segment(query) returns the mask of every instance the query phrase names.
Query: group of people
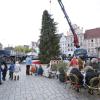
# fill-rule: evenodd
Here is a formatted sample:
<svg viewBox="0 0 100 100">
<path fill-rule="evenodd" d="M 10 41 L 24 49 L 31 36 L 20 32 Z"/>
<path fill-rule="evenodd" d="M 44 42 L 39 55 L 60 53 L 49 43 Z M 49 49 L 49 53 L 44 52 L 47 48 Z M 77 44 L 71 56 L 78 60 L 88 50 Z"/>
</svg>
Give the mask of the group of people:
<svg viewBox="0 0 100 100">
<path fill-rule="evenodd" d="M 32 60 L 30 56 L 27 56 L 26 61 L 26 75 L 30 75 L 34 74 L 37 75 L 41 75 L 42 76 L 44 71 L 41 65 L 37 66 L 36 65 L 32 65 Z"/>
<path fill-rule="evenodd" d="M 21 69 L 21 64 L 20 66 L 19 61 L 15 61 L 13 60 L 9 63 L 11 64 L 7 64 L 5 59 L 3 58 L 5 57 L 1 58 L 0 59 L 0 85 L 3 83 L 1 82 L 6 80 L 7 73 L 9 70 L 9 79 L 12 80 L 19 80 L 20 73 Z M 30 56 L 27 56 L 26 59 L 26 75 L 33 75 L 31 74 L 35 73 L 35 75 L 41 75 L 42 76 L 44 71 L 41 65 L 37 66 L 36 65 L 32 65 L 32 60 Z"/>
<path fill-rule="evenodd" d="M 84 83 L 88 85 L 89 85 L 89 83 L 91 79 L 91 78 L 96 77 L 100 76 L 98 75 L 100 74 L 96 71 L 97 65 L 93 62 L 95 61 L 90 61 L 92 62 L 88 65 L 85 64 L 83 60 L 79 57 L 77 58 L 78 57 L 73 57 L 70 62 L 69 65 L 69 70 L 67 72 L 67 76 L 71 73 L 76 75 L 79 79 L 79 84 L 84 85 Z M 6 79 L 7 72 L 9 69 L 9 79 L 11 80 L 15 79 L 13 80 L 19 80 L 19 76 L 21 69 L 19 62 L 17 60 L 15 63 L 12 61 L 9 66 L 8 66 L 4 60 L 4 59 L 1 60 L 0 58 L 0 83 L 1 85 L 3 80 L 4 82 Z M 26 61 L 26 75 L 32 75 L 34 73 L 36 75 L 40 75 L 42 76 L 45 71 L 43 69 L 41 65 L 42 64 L 38 65 L 40 66 L 32 65 L 32 61 L 31 57 L 27 56 Z M 46 71 L 50 70 L 50 67 L 47 67 L 48 70 Z M 81 72 L 84 71 L 85 75 Z M 84 81 L 85 78 L 85 83 Z"/>
<path fill-rule="evenodd" d="M 9 79 L 13 80 L 14 79 L 15 80 L 19 80 L 19 76 L 21 69 L 20 65 L 18 61 L 17 60 L 15 64 L 12 62 L 9 67 Z"/>
<path fill-rule="evenodd" d="M 9 65 L 8 65 L 4 59 L 2 58 L 0 58 L 0 86 L 2 83 L 2 81 L 6 81 L 7 72 L 9 71 L 9 79 L 11 80 L 15 79 L 13 80 L 19 80 L 19 74 L 21 70 L 21 68 L 18 60 L 17 62 L 16 60 L 15 64 L 13 60 Z"/>
<path fill-rule="evenodd" d="M 84 62 L 81 58 L 77 57 L 79 58 L 76 57 L 73 57 L 70 62 L 69 67 L 68 75 L 69 74 L 71 73 L 74 74 L 78 77 L 79 81 L 80 86 L 81 85 L 85 85 L 84 84 L 90 85 L 90 80 L 95 77 L 98 77 L 99 75 L 99 74 L 96 69 L 97 67 L 98 66 L 94 66 L 94 62 L 90 62 L 88 65 L 84 63 Z M 85 73 L 82 73 L 83 72 Z"/>
</svg>

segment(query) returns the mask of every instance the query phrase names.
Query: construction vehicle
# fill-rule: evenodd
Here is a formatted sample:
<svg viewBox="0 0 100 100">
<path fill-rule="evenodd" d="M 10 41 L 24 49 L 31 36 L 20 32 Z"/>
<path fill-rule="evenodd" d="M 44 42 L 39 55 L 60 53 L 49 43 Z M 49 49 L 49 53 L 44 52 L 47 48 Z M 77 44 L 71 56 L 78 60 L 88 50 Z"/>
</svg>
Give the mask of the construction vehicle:
<svg viewBox="0 0 100 100">
<path fill-rule="evenodd" d="M 67 21 L 72 32 L 74 37 L 74 42 L 73 40 L 74 44 L 74 45 L 76 48 L 74 52 L 75 57 L 76 56 L 80 56 L 84 58 L 88 57 L 87 56 L 87 50 L 82 48 L 81 49 L 79 45 L 79 41 L 77 35 L 78 34 L 76 34 L 71 22 L 71 20 L 69 18 L 68 14 L 67 14 L 63 4 L 61 0 L 58 0 L 58 2 L 64 14 Z"/>
</svg>

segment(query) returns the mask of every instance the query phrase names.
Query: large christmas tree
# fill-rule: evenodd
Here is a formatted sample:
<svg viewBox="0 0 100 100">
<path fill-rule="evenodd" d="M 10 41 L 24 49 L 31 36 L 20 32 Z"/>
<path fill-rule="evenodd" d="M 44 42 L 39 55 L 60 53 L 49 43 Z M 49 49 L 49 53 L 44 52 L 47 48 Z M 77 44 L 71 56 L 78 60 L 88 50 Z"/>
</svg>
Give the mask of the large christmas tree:
<svg viewBox="0 0 100 100">
<path fill-rule="evenodd" d="M 46 9 L 43 13 L 42 18 L 42 25 L 40 38 L 40 42 L 39 47 L 40 51 L 39 58 L 41 62 L 46 64 L 50 62 L 50 60 L 58 57 L 60 52 L 59 47 L 59 39 L 57 34 L 55 34 L 56 32 L 56 21 L 55 23 L 53 18 L 51 18 L 51 16 Z"/>
</svg>

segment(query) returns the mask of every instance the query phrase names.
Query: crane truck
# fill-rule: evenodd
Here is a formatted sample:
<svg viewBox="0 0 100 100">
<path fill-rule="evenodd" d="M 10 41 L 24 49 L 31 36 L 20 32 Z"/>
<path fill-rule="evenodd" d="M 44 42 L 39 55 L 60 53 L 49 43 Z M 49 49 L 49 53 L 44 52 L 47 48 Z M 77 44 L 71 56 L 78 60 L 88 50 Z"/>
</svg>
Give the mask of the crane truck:
<svg viewBox="0 0 100 100">
<path fill-rule="evenodd" d="M 71 30 L 73 34 L 74 42 L 73 40 L 74 44 L 74 45 L 76 48 L 74 51 L 74 56 L 79 56 L 85 59 L 86 57 L 87 59 L 87 50 L 82 48 L 80 48 L 79 42 L 77 34 L 76 34 L 71 22 L 71 20 L 69 18 L 68 14 L 67 14 L 63 4 L 61 0 L 58 0 L 58 2 L 63 12 L 68 23 Z"/>
</svg>

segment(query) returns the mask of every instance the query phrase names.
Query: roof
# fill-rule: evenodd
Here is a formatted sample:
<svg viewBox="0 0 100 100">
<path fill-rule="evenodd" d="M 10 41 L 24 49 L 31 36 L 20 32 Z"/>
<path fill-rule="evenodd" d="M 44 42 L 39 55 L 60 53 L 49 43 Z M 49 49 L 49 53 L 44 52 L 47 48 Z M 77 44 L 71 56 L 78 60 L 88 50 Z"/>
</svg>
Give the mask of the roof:
<svg viewBox="0 0 100 100">
<path fill-rule="evenodd" d="M 86 30 L 84 36 L 85 39 L 98 38 L 100 38 L 100 28 L 96 28 L 94 29 Z"/>
</svg>

